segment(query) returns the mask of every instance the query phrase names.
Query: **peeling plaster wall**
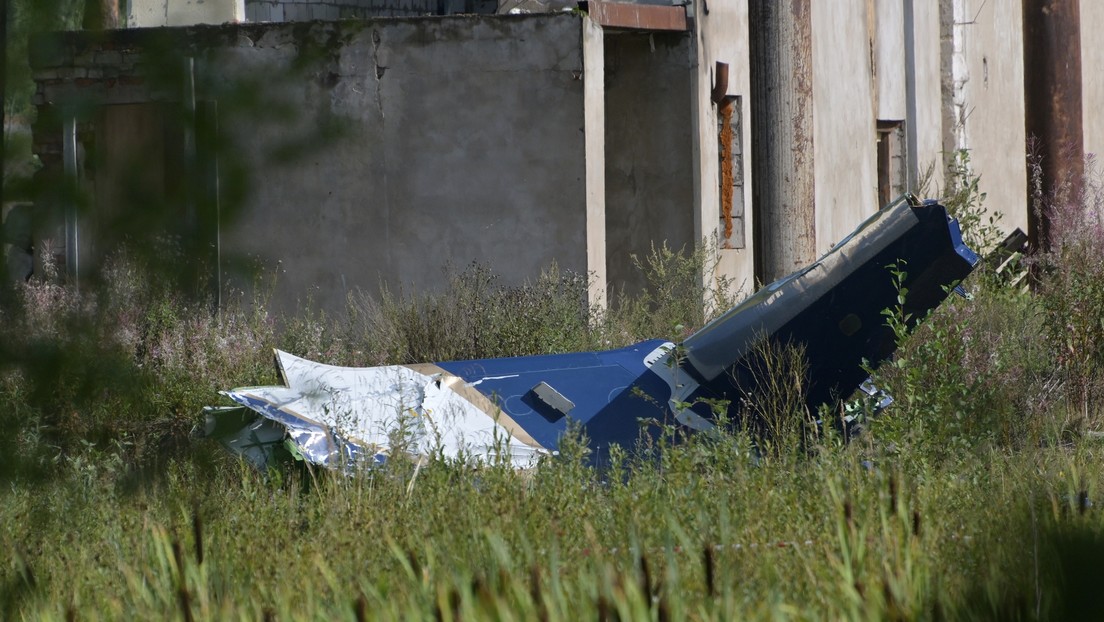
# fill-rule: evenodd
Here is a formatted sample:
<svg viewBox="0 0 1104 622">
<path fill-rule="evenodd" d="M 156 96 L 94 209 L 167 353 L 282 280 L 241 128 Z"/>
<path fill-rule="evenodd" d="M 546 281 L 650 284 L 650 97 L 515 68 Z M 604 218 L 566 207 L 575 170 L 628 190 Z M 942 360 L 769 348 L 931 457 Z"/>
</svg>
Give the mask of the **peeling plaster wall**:
<svg viewBox="0 0 1104 622">
<path fill-rule="evenodd" d="M 598 291 L 605 291 L 603 121 L 600 29 L 581 17 L 561 14 L 507 17 L 472 17 L 210 27 L 166 31 L 122 30 L 110 41 L 98 43 L 69 33 L 54 56 L 34 62 L 40 111 L 77 97 L 121 104 L 173 97 L 137 75 L 144 37 L 179 36 L 172 49 L 196 56 L 200 101 L 218 101 L 220 136 L 234 145 L 248 193 L 237 220 L 222 224 L 223 255 L 254 258 L 270 269 L 280 263 L 273 303 L 283 311 L 310 297 L 319 309 L 343 310 L 347 293 L 359 288 L 373 293 L 380 284 L 434 288 L 445 284 L 445 264 L 461 269 L 474 260 L 487 264 L 511 284 L 535 277 L 555 259 L 563 269 L 595 273 Z M 50 128 L 37 128 L 36 149 L 51 169 L 60 163 Z M 591 105 L 597 93 L 599 107 L 584 118 L 584 99 Z M 252 280 L 239 278 L 230 285 L 246 289 Z M 230 163 L 219 160 L 228 184 Z M 241 106 L 244 96 L 263 105 Z M 584 62 L 584 23 L 589 41 Z"/>
<path fill-rule="evenodd" d="M 877 210 L 877 158 L 875 136 L 874 84 L 871 69 L 871 43 L 867 28 L 867 3 L 861 0 L 850 0 L 846 2 L 812 2 L 815 195 L 816 209 L 817 253 L 822 254 L 848 234 L 863 220 Z"/>
<path fill-rule="evenodd" d="M 693 202 L 691 115 L 692 54 L 689 35 L 682 33 L 607 33 L 605 39 L 605 75 L 606 125 L 606 213 L 608 276 L 610 282 L 629 291 L 637 291 L 643 287 L 643 278 L 633 265 L 631 255 L 646 256 L 654 246 L 666 243 L 671 249 L 692 251 L 696 244 L 693 215 L 688 208 Z"/>
</svg>

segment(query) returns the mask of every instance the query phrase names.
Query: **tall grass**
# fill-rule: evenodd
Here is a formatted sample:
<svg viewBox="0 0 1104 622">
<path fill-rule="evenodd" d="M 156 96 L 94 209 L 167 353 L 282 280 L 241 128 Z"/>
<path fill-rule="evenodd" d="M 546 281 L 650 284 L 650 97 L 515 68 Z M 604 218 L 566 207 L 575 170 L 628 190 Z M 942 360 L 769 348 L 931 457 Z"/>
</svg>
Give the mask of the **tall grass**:
<svg viewBox="0 0 1104 622">
<path fill-rule="evenodd" d="M 0 541 L 14 554 L 4 568 L 6 613 L 31 617 L 130 617 L 261 618 L 270 610 L 279 619 L 331 617 L 350 619 L 361 606 L 375 619 L 450 618 L 571 619 L 619 616 L 624 619 L 841 618 L 1032 617 L 1075 605 L 1077 584 L 1102 578 L 1095 560 L 1102 526 L 1099 511 L 1087 505 L 1101 490 L 1098 447 L 1073 452 L 989 453 L 951 469 L 929 467 L 916 471 L 887 461 L 866 469 L 850 451 L 833 451 L 802 459 L 783 456 L 753 467 L 744 438 L 698 438 L 666 452 L 662 466 L 629 460 L 607 476 L 570 461 L 551 462 L 531 474 L 433 462 L 413 482 L 389 471 L 354 479 L 316 474 L 309 486 L 295 476 L 279 482 L 247 469 L 226 466 L 210 471 L 196 460 L 174 460 L 157 479 L 129 487 L 91 465 L 66 464 L 66 477 L 44 485 L 6 490 Z"/>
<path fill-rule="evenodd" d="M 79 295 L 44 281 L 24 286 L 0 324 L 0 424 L 0 548 L 0 617 L 19 619 L 656 619 L 1033 619 L 1099 615 L 1104 545 L 1104 465 L 1093 399 L 1100 370 L 1091 321 L 1071 320 L 1066 309 L 1104 318 L 1104 304 L 1081 286 L 1099 265 L 1089 245 L 1064 245 L 1040 260 L 1038 293 L 1026 293 L 982 272 L 965 283 L 974 300 L 950 299 L 912 336 L 901 330 L 899 356 L 876 375 L 897 400 L 852 443 L 812 425 L 800 399 L 805 371 L 799 348 L 772 348 L 764 358 L 764 390 L 744 397 L 759 425 L 735 426 L 673 442 L 674 431 L 651 448 L 623 448 L 601 472 L 587 466 L 583 439 L 567 438 L 559 455 L 528 472 L 458 461 L 415 465 L 397 460 L 358 478 L 313 471 L 254 472 L 189 431 L 219 388 L 276 381 L 269 354 L 273 346 L 338 364 L 365 365 L 615 347 L 644 337 L 679 337 L 706 321 L 702 301 L 735 293 L 703 286 L 704 254 L 685 256 L 661 248 L 639 262 L 656 287 L 600 312 L 585 305 L 586 279 L 554 268 L 523 287 L 507 286 L 483 266 L 455 272 L 447 289 L 437 294 L 391 291 L 353 301 L 344 315 L 308 313 L 278 322 L 267 314 L 262 300 L 230 304 L 215 315 L 207 300 L 188 298 L 121 259 L 112 267 L 102 291 Z M 980 194 L 969 201 L 956 209 L 979 210 Z"/>
</svg>

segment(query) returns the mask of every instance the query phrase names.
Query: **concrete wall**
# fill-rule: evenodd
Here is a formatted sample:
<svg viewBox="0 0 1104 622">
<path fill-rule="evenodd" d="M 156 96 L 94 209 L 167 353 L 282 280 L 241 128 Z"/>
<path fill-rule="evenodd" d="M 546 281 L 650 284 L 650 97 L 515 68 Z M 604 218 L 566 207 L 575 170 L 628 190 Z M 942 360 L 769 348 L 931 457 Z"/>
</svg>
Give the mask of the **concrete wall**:
<svg viewBox="0 0 1104 622">
<path fill-rule="evenodd" d="M 1104 44 L 1097 34 L 1104 25 L 1104 3 L 1097 0 L 1080 0 L 1081 26 L 1082 106 L 1085 154 L 1094 154 L 1098 157 L 1104 157 L 1104 116 L 1098 113 L 1104 109 L 1104 76 L 1100 70 L 1104 65 Z M 1098 167 L 1104 163 L 1098 161 Z"/>
<path fill-rule="evenodd" d="M 905 29 L 906 45 L 912 49 L 911 61 L 912 85 L 908 103 L 908 141 L 911 158 L 910 189 L 926 198 L 934 198 L 940 191 L 943 185 L 943 125 L 940 69 L 941 63 L 940 14 L 939 3 L 926 0 L 905 0 Z"/>
<path fill-rule="evenodd" d="M 751 117 L 748 22 L 748 2 L 724 2 L 710 2 L 707 10 L 704 2 L 692 2 L 695 30 L 696 70 L 693 75 L 691 104 L 694 112 L 692 137 L 695 219 L 694 237 L 717 246 L 720 224 L 720 185 L 718 124 L 719 110 L 709 97 L 714 83 L 715 62 L 726 62 L 729 67 L 728 95 L 740 96 L 739 117 L 747 122 Z M 708 281 L 714 276 L 726 277 L 747 294 L 755 290 L 753 246 L 754 228 L 751 206 L 752 188 L 751 157 L 742 157 L 743 182 L 742 204 L 745 208 L 741 223 L 745 247 L 737 249 L 717 249 L 714 275 L 705 275 Z M 742 154 L 751 154 L 751 133 L 746 127 L 740 141 Z"/>
<path fill-rule="evenodd" d="M 144 37 L 174 36 L 173 48 L 196 57 L 200 102 L 218 102 L 220 137 L 235 148 L 219 158 L 229 212 L 230 182 L 245 183 L 245 200 L 234 223 L 222 223 L 222 253 L 279 267 L 275 305 L 286 310 L 310 295 L 321 308 L 341 309 L 347 292 L 359 287 L 372 292 L 381 283 L 432 288 L 444 284 L 443 266 L 481 261 L 515 284 L 536 275 L 554 259 L 565 269 L 594 273 L 597 292 L 605 292 L 604 133 L 601 29 L 576 15 L 538 15 L 315 23 L 306 28 L 290 24 L 205 27 L 174 31 L 122 31 L 109 53 L 75 33 L 52 59 L 38 59 L 39 104 L 83 98 L 119 104 L 157 99 L 156 85 L 137 75 Z M 49 135 L 35 136 L 49 168 L 57 166 Z"/>
<path fill-rule="evenodd" d="M 941 63 L 940 8 L 938 3 L 918 0 L 877 0 L 867 3 L 873 10 L 875 62 L 874 71 L 876 86 L 876 119 L 886 121 L 904 121 L 906 161 L 906 189 L 926 198 L 938 196 L 943 184 L 942 129 L 940 67 Z"/>
<path fill-rule="evenodd" d="M 1009 230 L 1015 227 L 1027 231 L 1026 170 L 1024 158 L 1026 153 L 1022 27 L 1022 8 L 1020 3 L 990 2 L 983 0 L 943 0 L 943 34 L 951 38 L 944 50 L 945 163 L 960 149 L 968 149 L 971 169 L 980 179 L 980 186 L 987 195 L 985 204 L 988 210 L 1002 214 L 1002 226 Z"/>
<path fill-rule="evenodd" d="M 876 0 L 873 4 L 873 21 L 875 25 L 875 38 L 873 43 L 875 60 L 874 74 L 876 78 L 876 118 L 882 120 L 905 120 L 907 115 L 907 89 L 905 19 L 905 3 L 901 0 Z"/>
<path fill-rule="evenodd" d="M 197 24 L 219 24 L 229 22 L 239 22 L 245 19 L 244 0 L 128 0 L 127 25 L 133 28 L 145 27 L 182 26 Z"/>
<path fill-rule="evenodd" d="M 605 41 L 606 164 L 605 168 L 607 249 L 609 281 L 630 291 L 642 288 L 643 280 L 630 261 L 630 255 L 646 256 L 653 246 L 664 242 L 672 249 L 693 249 L 696 244 L 693 213 L 689 206 L 693 205 L 691 118 L 692 55 L 689 35 L 682 33 L 606 33 Z"/>
<path fill-rule="evenodd" d="M 933 196 L 943 188 L 943 175 L 960 149 L 968 150 L 971 173 L 980 176 L 988 210 L 1003 213 L 1003 227 L 1027 229 L 1022 42 L 1022 12 L 1019 3 L 996 3 L 983 0 L 943 0 L 939 3 L 914 0 L 851 0 L 833 3 L 813 3 L 815 165 L 818 251 L 824 251 L 876 208 L 877 158 L 873 119 L 906 120 L 911 189 Z M 925 188 L 918 187 L 932 164 L 937 164 Z"/>
<path fill-rule="evenodd" d="M 875 89 L 871 66 L 871 44 L 868 23 L 867 3 L 862 0 L 849 0 L 845 2 L 812 2 L 813 38 L 814 150 L 817 253 L 822 253 L 851 232 L 864 219 L 878 209 L 876 194 L 877 189 L 874 97 Z"/>
</svg>

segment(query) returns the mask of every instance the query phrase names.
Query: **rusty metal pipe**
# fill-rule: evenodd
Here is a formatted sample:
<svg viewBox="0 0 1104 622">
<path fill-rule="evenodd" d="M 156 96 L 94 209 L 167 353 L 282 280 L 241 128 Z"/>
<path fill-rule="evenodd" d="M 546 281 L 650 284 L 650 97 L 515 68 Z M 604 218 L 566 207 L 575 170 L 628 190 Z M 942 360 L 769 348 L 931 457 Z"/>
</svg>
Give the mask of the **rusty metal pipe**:
<svg viewBox="0 0 1104 622">
<path fill-rule="evenodd" d="M 1055 205 L 1061 205 L 1080 201 L 1084 171 L 1084 144 L 1083 140 L 1081 42 L 1079 0 L 1023 0 L 1025 103 L 1026 134 L 1030 143 L 1034 139 L 1041 161 L 1043 199 Z M 1045 210 L 1037 213 L 1029 183 L 1029 238 L 1032 249 L 1046 250 L 1051 242 L 1050 220 Z"/>
<path fill-rule="evenodd" d="M 728 88 L 729 70 L 728 64 L 723 62 L 718 61 L 715 63 L 714 80 L 714 85 L 711 94 L 711 98 L 712 102 L 719 105 L 723 103 L 727 95 Z"/>
</svg>

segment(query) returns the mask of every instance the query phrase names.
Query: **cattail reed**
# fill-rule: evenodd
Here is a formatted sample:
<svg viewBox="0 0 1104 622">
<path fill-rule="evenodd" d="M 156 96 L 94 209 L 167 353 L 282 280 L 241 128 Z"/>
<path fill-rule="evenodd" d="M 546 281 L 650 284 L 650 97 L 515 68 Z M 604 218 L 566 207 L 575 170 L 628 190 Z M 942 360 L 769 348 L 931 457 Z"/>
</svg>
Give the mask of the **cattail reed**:
<svg viewBox="0 0 1104 622">
<path fill-rule="evenodd" d="M 182 582 L 178 590 L 178 600 L 182 615 L 185 622 L 193 622 L 194 619 L 190 602 L 191 598 L 186 586 Z"/>
<path fill-rule="evenodd" d="M 548 613 L 546 605 L 543 598 L 542 581 L 540 567 L 535 564 L 530 567 L 529 587 L 531 600 L 537 609 L 538 619 L 543 621 L 548 619 Z"/>
<path fill-rule="evenodd" d="M 203 523 L 197 506 L 193 511 L 193 521 L 192 521 L 194 541 L 196 560 L 198 565 L 202 565 L 204 561 Z"/>
<path fill-rule="evenodd" d="M 360 594 L 354 602 L 353 605 L 354 615 L 357 622 L 366 622 L 367 618 L 367 601 L 364 595 Z"/>
<path fill-rule="evenodd" d="M 707 593 L 710 597 L 716 597 L 715 574 L 714 546 L 707 544 L 703 549 L 702 555 Z"/>
<path fill-rule="evenodd" d="M 494 601 L 494 598 L 487 580 L 482 575 L 478 575 L 473 579 L 472 586 L 472 592 L 477 598 L 481 605 L 485 607 L 491 607 Z"/>
<path fill-rule="evenodd" d="M 34 590 L 37 586 L 37 581 L 36 576 L 30 564 L 23 555 L 19 555 L 20 563 L 22 570 L 24 584 L 28 590 Z"/>
<path fill-rule="evenodd" d="M 650 604 L 652 592 L 652 583 L 649 564 L 646 554 L 642 553 L 640 557 L 641 581 L 641 590 L 644 597 L 648 599 Z"/>
<path fill-rule="evenodd" d="M 184 580 L 184 557 L 181 544 L 180 544 L 179 540 L 174 539 L 172 543 L 172 548 L 174 560 L 182 585 Z"/>
<path fill-rule="evenodd" d="M 452 614 L 452 619 L 457 621 L 461 620 L 462 597 L 459 591 L 454 587 L 450 590 L 449 597 L 449 603 Z"/>
</svg>

